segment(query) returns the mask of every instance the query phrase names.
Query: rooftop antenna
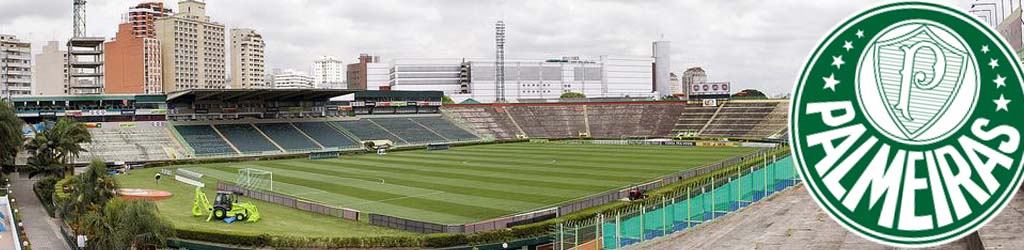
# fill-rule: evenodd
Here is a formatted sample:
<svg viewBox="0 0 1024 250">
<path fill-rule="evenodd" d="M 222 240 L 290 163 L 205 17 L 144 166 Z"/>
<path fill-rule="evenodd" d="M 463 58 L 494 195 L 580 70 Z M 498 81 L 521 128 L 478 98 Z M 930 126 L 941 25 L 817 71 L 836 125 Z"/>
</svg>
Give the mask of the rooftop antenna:
<svg viewBox="0 0 1024 250">
<path fill-rule="evenodd" d="M 85 37 L 86 29 L 86 0 L 73 0 L 73 37 Z"/>
</svg>

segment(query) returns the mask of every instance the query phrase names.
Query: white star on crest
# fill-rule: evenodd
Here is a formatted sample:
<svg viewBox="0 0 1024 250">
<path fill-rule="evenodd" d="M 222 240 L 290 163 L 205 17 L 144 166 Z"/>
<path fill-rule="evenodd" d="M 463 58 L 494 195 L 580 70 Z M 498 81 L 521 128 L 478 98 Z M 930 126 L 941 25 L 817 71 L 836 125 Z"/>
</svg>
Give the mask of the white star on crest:
<svg viewBox="0 0 1024 250">
<path fill-rule="evenodd" d="M 834 73 L 827 77 L 822 77 L 825 82 L 823 89 L 831 89 L 834 93 L 835 89 L 835 86 L 841 82 L 837 80 L 834 77 Z"/>
<path fill-rule="evenodd" d="M 987 45 L 983 45 L 981 49 L 982 52 L 986 54 L 990 51 L 988 46 Z"/>
<path fill-rule="evenodd" d="M 857 30 L 856 35 L 859 38 L 863 38 L 864 34 L 863 30 Z"/>
<path fill-rule="evenodd" d="M 1007 111 L 1008 111 L 1008 106 L 1007 106 L 1010 101 L 1010 100 L 1005 99 L 1003 95 L 1000 95 L 1000 98 L 997 100 L 993 100 L 997 107 L 996 106 L 996 111 L 1002 110 Z"/>
<path fill-rule="evenodd" d="M 997 88 L 1006 86 L 1005 85 L 1005 83 L 1006 77 L 1000 76 L 1002 75 L 997 75 L 996 79 L 993 81 L 997 86 Z"/>
<path fill-rule="evenodd" d="M 845 41 L 843 47 L 844 48 L 848 51 L 849 51 L 853 48 L 852 43 L 851 41 Z"/>
<path fill-rule="evenodd" d="M 841 55 L 839 56 L 833 56 L 833 61 L 831 65 L 836 66 L 838 70 L 840 68 L 842 67 L 840 66 L 846 63 L 842 60 L 842 56 Z"/>
<path fill-rule="evenodd" d="M 995 59 L 991 59 L 989 63 L 988 62 L 989 67 L 990 65 L 993 69 L 999 66 L 998 61 Z"/>
</svg>

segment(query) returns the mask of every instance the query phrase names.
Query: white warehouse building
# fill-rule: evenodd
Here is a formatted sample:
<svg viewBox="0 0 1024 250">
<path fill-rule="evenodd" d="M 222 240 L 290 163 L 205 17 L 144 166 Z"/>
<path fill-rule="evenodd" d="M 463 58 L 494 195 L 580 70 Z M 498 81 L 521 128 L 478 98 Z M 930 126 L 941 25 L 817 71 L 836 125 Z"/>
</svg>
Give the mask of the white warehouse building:
<svg viewBox="0 0 1024 250">
<path fill-rule="evenodd" d="M 651 57 L 622 57 L 602 56 L 594 60 L 589 60 L 572 57 L 552 60 L 530 59 L 505 59 L 505 98 L 512 102 L 527 99 L 556 99 L 566 92 L 578 92 L 590 97 L 620 97 L 645 98 L 653 96 L 652 61 Z M 495 102 L 496 96 L 495 60 L 491 59 L 396 59 L 391 61 L 390 85 L 393 90 L 427 90 L 442 91 L 457 102 L 472 98 L 480 102 Z"/>
</svg>

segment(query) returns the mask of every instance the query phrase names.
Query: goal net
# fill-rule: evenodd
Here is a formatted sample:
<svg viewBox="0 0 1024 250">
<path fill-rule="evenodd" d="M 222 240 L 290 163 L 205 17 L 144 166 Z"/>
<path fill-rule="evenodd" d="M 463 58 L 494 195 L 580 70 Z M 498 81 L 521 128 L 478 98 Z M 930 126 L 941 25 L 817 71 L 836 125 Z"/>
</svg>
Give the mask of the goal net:
<svg viewBox="0 0 1024 250">
<path fill-rule="evenodd" d="M 245 168 L 243 169 L 239 169 L 236 184 L 241 187 L 252 190 L 264 190 L 273 191 L 273 176 L 272 172 L 264 170 L 251 168 Z"/>
</svg>

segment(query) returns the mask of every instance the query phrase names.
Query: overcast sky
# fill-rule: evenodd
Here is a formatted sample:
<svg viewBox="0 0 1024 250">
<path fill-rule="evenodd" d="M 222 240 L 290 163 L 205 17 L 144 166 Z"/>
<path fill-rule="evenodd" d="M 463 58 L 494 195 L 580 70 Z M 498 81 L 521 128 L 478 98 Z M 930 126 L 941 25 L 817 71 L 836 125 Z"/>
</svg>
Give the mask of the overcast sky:
<svg viewBox="0 0 1024 250">
<path fill-rule="evenodd" d="M 385 61 L 403 57 L 494 57 L 494 22 L 502 18 L 508 26 L 507 58 L 556 58 L 562 56 L 651 56 L 651 41 L 662 39 L 672 41 L 672 70 L 677 73 L 694 66 L 704 67 L 712 81 L 732 81 L 734 89 L 756 88 L 772 94 L 785 93 L 790 90 L 808 53 L 827 31 L 844 18 L 856 12 L 878 4 L 870 1 L 820 1 L 816 0 L 660 1 L 599 0 L 585 1 L 522 0 L 508 1 L 460 0 L 207 0 L 207 10 L 212 19 L 231 28 L 239 27 L 252 28 L 263 35 L 267 45 L 266 56 L 268 68 L 290 68 L 307 71 L 312 60 L 322 55 L 336 56 L 346 63 L 354 62 L 360 52 L 380 55 Z M 71 0 L 0 0 L 0 32 L 30 39 L 37 52 L 48 39 L 66 41 L 72 30 Z M 142 0 L 89 0 L 87 7 L 88 34 L 92 36 L 112 37 L 128 8 Z M 965 10 L 970 0 L 946 0 L 942 1 Z M 177 0 L 164 1 L 177 12 Z"/>
</svg>

